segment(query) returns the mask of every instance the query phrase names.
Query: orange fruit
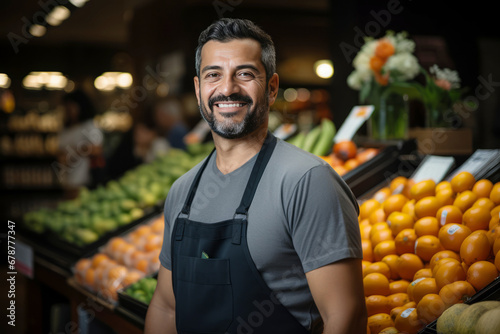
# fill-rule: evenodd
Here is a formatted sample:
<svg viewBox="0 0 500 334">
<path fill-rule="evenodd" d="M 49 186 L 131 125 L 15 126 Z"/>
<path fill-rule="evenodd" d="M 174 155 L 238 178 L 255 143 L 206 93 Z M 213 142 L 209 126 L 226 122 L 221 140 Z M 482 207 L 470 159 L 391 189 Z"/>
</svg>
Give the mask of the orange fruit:
<svg viewBox="0 0 500 334">
<path fill-rule="evenodd" d="M 373 211 L 379 208 L 380 208 L 381 204 L 376 200 L 372 198 L 365 201 L 360 205 L 359 210 L 360 211 L 359 215 L 360 219 L 367 219 Z"/>
<path fill-rule="evenodd" d="M 126 275 L 128 271 L 127 267 L 121 265 L 117 265 L 113 267 L 108 271 L 108 280 L 112 281 L 113 282 L 117 280 L 122 280 Z"/>
<path fill-rule="evenodd" d="M 394 240 L 386 240 L 379 242 L 374 248 L 373 253 L 375 262 L 376 261 L 381 261 L 386 255 L 395 254 L 396 254 L 396 251 L 395 244 Z"/>
<path fill-rule="evenodd" d="M 458 207 L 461 211 L 462 212 L 464 212 L 472 206 L 477 199 L 477 195 L 471 191 L 467 190 L 463 192 L 459 194 L 458 194 L 453 203 L 453 205 Z"/>
<path fill-rule="evenodd" d="M 435 217 L 437 213 L 441 206 L 439 202 L 435 196 L 426 196 L 416 202 L 414 210 L 415 210 L 415 216 L 419 219 L 425 217 Z"/>
<path fill-rule="evenodd" d="M 396 328 L 401 332 L 408 334 L 417 334 L 425 325 L 418 317 L 416 308 L 407 308 L 407 309 L 398 314 L 394 322 Z"/>
<path fill-rule="evenodd" d="M 362 260 L 362 265 L 363 276 L 364 278 L 365 274 L 366 269 L 372 262 L 364 260 Z"/>
<path fill-rule="evenodd" d="M 407 280 L 403 279 L 398 279 L 400 280 L 397 280 L 390 282 L 390 294 L 402 293 L 406 293 L 409 285 L 411 283 Z"/>
<path fill-rule="evenodd" d="M 387 297 L 389 302 L 390 309 L 392 309 L 396 307 L 402 306 L 411 301 L 410 300 L 408 294 L 404 292 L 399 292 L 401 293 L 395 293 L 391 294 Z"/>
<path fill-rule="evenodd" d="M 435 190 L 436 192 L 444 190 L 452 190 L 451 183 L 449 181 L 445 180 L 443 180 L 436 185 Z"/>
<path fill-rule="evenodd" d="M 395 254 L 391 254 L 384 256 L 381 261 L 386 264 L 387 264 L 390 270 L 390 276 L 389 278 L 393 280 L 398 279 L 399 279 L 399 276 L 397 272 L 397 263 L 399 256 Z"/>
<path fill-rule="evenodd" d="M 367 322 L 370 332 L 370 334 L 378 334 L 384 329 L 388 327 L 393 327 L 394 323 L 390 316 L 387 311 L 387 313 L 380 313 L 372 315 L 368 317 Z"/>
<path fill-rule="evenodd" d="M 490 212 L 487 208 L 479 207 L 471 207 L 464 212 L 463 216 L 463 220 L 462 224 L 470 228 L 471 231 L 482 230 L 487 230 L 489 225 L 490 219 Z"/>
<path fill-rule="evenodd" d="M 435 277 L 437 287 L 439 290 L 446 285 L 456 281 L 465 280 L 466 274 L 460 262 L 450 258 L 446 262 L 437 264 L 437 270 L 435 270 L 434 279 Z M 444 261 L 443 259 L 439 262 Z"/>
<path fill-rule="evenodd" d="M 437 191 L 436 192 L 435 196 L 438 201 L 440 205 L 440 206 L 449 205 L 453 204 L 456 195 L 451 188 L 449 189 L 445 189 Z"/>
<path fill-rule="evenodd" d="M 438 220 L 434 217 L 427 216 L 429 217 L 424 217 L 417 220 L 414 225 L 413 227 L 417 236 L 420 237 L 425 235 L 429 235 L 438 236 L 439 231 L 440 227 Z"/>
<path fill-rule="evenodd" d="M 457 303 L 462 303 L 468 301 L 476 292 L 473 286 L 465 280 L 457 281 L 446 285 L 439 291 L 439 295 L 447 308 Z"/>
<path fill-rule="evenodd" d="M 393 194 L 383 201 L 382 206 L 386 215 L 387 216 L 388 216 L 393 212 L 398 211 L 399 213 L 402 209 L 404 205 L 408 200 L 404 195 L 400 194 Z"/>
<path fill-rule="evenodd" d="M 398 275 L 402 278 L 408 280 L 412 280 L 416 272 L 424 267 L 422 260 L 417 255 L 409 253 L 405 253 L 400 255 L 398 259 L 397 266 Z"/>
<path fill-rule="evenodd" d="M 357 153 L 357 146 L 353 141 L 349 140 L 341 140 L 343 141 L 336 142 L 333 146 L 333 153 L 339 158 L 344 161 L 346 161 L 350 159 L 355 158 Z"/>
<path fill-rule="evenodd" d="M 353 159 L 348 159 L 344 164 L 344 168 L 348 171 L 352 170 L 360 165 L 360 162 L 355 158 L 351 158 Z"/>
<path fill-rule="evenodd" d="M 388 223 L 384 221 L 385 222 L 378 222 L 372 225 L 372 228 L 370 234 L 370 238 L 378 231 L 384 229 L 389 229 L 389 227 Z"/>
<path fill-rule="evenodd" d="M 432 256 L 443 249 L 438 237 L 431 235 L 425 235 L 416 239 L 415 246 L 415 254 L 420 257 L 423 261 L 427 262 L 431 260 Z"/>
<path fill-rule="evenodd" d="M 442 245 L 445 249 L 454 251 L 459 252 L 462 244 L 465 239 L 472 233 L 471 229 L 467 226 L 461 224 L 451 223 L 443 226 L 439 231 L 438 237 Z"/>
<path fill-rule="evenodd" d="M 134 270 L 130 270 L 124 277 L 122 282 L 124 286 L 127 286 L 140 280 L 145 275 L 142 273 Z"/>
<path fill-rule="evenodd" d="M 406 253 L 413 253 L 414 251 L 415 241 L 417 240 L 417 236 L 414 229 L 405 229 L 398 233 L 394 239 L 396 253 L 399 255 Z"/>
<path fill-rule="evenodd" d="M 490 198 L 495 204 L 496 205 L 500 205 L 500 182 L 498 182 L 494 184 L 490 193 L 489 199 Z"/>
<path fill-rule="evenodd" d="M 466 171 L 462 171 L 454 176 L 453 177 L 450 182 L 452 188 L 454 192 L 459 193 L 468 190 L 472 190 L 473 187 L 476 182 L 476 180 L 472 173 Z"/>
<path fill-rule="evenodd" d="M 491 208 L 490 214 L 493 218 L 494 216 L 499 217 L 500 215 L 500 205 L 495 206 L 492 210 Z"/>
<path fill-rule="evenodd" d="M 386 218 L 386 216 L 385 212 L 382 207 L 380 207 L 372 212 L 369 216 L 369 223 L 373 225 L 379 222 L 385 222 Z"/>
<path fill-rule="evenodd" d="M 495 208 L 495 204 L 489 198 L 485 197 L 481 197 L 476 200 L 472 206 L 473 207 L 482 207 L 486 209 L 491 213 L 491 211 Z"/>
<path fill-rule="evenodd" d="M 98 253 L 94 255 L 92 259 L 92 266 L 94 269 L 110 260 L 110 259 L 106 254 L 102 253 Z"/>
<path fill-rule="evenodd" d="M 404 305 L 403 306 L 399 306 L 392 308 L 390 312 L 391 320 L 392 318 L 394 322 L 396 318 L 400 313 L 408 308 Z M 398 329 L 396 333 L 401 333 Z"/>
<path fill-rule="evenodd" d="M 494 227 L 500 223 L 500 217 L 498 216 L 492 216 L 489 223 L 488 227 L 490 230 L 494 228 Z"/>
<path fill-rule="evenodd" d="M 493 187 L 493 183 L 489 180 L 487 179 L 483 179 L 479 180 L 473 185 L 472 190 L 478 197 L 479 198 L 489 198 L 489 196 Z"/>
<path fill-rule="evenodd" d="M 413 199 L 407 201 L 401 210 L 401 212 L 409 215 L 415 220 L 416 220 L 415 211 L 414 212 L 415 202 L 417 202 Z"/>
<path fill-rule="evenodd" d="M 500 250 L 500 237 L 497 237 L 493 243 L 492 249 L 493 253 L 493 254 L 497 254 Z"/>
<path fill-rule="evenodd" d="M 392 192 L 389 187 L 384 187 L 376 191 L 372 198 L 376 200 L 381 203 L 383 203 L 392 193 Z"/>
<path fill-rule="evenodd" d="M 84 284 L 91 288 L 95 287 L 96 279 L 95 270 L 93 267 L 89 267 L 85 272 L 84 277 Z"/>
<path fill-rule="evenodd" d="M 444 226 L 445 224 L 454 223 L 461 224 L 463 215 L 462 211 L 456 206 L 452 205 L 445 205 L 439 209 L 436 215 L 436 218 L 440 224 L 440 226 Z"/>
<path fill-rule="evenodd" d="M 464 240 L 460 248 L 460 256 L 463 262 L 469 266 L 475 262 L 488 259 L 492 250 L 488 239 L 486 231 L 478 230 L 473 232 L 468 236 Z"/>
<path fill-rule="evenodd" d="M 367 223 L 367 220 L 364 220 L 364 223 L 359 223 L 360 233 L 361 239 L 364 240 L 369 240 L 370 238 L 370 234 L 372 226 L 371 224 Z"/>
<path fill-rule="evenodd" d="M 424 278 L 428 278 L 432 277 L 432 272 L 431 268 L 425 268 L 418 270 L 415 274 L 413 278 L 414 281 L 418 279 L 423 277 Z"/>
<path fill-rule="evenodd" d="M 436 185 L 435 181 L 431 180 L 424 180 L 414 184 L 410 189 L 410 199 L 414 199 L 417 201 L 425 197 L 430 196 L 435 196 L 435 189 Z"/>
<path fill-rule="evenodd" d="M 494 263 L 498 271 L 500 271 L 500 251 L 497 251 L 495 256 Z"/>
<path fill-rule="evenodd" d="M 75 270 L 80 273 L 82 273 L 92 265 L 92 261 L 90 259 L 86 258 L 81 258 L 83 259 L 78 260 L 75 265 Z"/>
<path fill-rule="evenodd" d="M 475 289 L 477 291 L 481 290 L 498 277 L 498 271 L 494 263 L 487 261 L 477 261 L 468 267 L 466 279 Z"/>
<path fill-rule="evenodd" d="M 149 273 L 148 272 L 149 263 L 147 259 L 142 259 L 138 261 L 137 260 L 135 267 L 136 269 L 145 273 Z"/>
<path fill-rule="evenodd" d="M 369 274 L 372 273 L 378 273 L 382 274 L 388 278 L 389 279 L 391 275 L 390 268 L 386 263 L 381 261 L 377 261 L 370 264 L 366 267 L 364 273 L 364 277 Z"/>
<path fill-rule="evenodd" d="M 380 151 L 379 149 L 375 148 L 364 148 L 360 150 L 359 149 L 355 158 L 361 164 L 371 159 L 377 155 Z"/>
<path fill-rule="evenodd" d="M 375 272 L 366 275 L 363 279 L 364 292 L 365 296 L 376 295 L 382 295 L 387 296 L 390 294 L 389 283 L 389 279 L 384 275 L 380 273 Z"/>
<path fill-rule="evenodd" d="M 372 246 L 375 247 L 379 243 L 386 240 L 393 240 L 392 231 L 388 228 L 373 231 L 375 230 L 372 228 L 370 241 L 372 242 Z"/>
<path fill-rule="evenodd" d="M 453 251 L 449 250 L 442 250 L 444 251 L 440 251 L 435 254 L 434 255 L 429 262 L 429 267 L 431 270 L 433 276 L 436 272 L 432 272 L 439 260 L 449 258 L 454 259 L 459 262 L 461 261 L 459 254 Z"/>
<path fill-rule="evenodd" d="M 408 180 L 406 177 L 402 176 L 398 176 L 396 177 L 390 181 L 389 187 L 391 191 L 391 193 L 401 193 L 403 190 L 408 181 Z"/>
<path fill-rule="evenodd" d="M 500 225 L 498 224 L 496 224 L 493 228 L 488 231 L 487 232 L 487 236 L 491 246 L 493 247 L 495 241 L 499 236 L 500 238 Z M 496 254 L 494 251 L 493 254 Z"/>
<path fill-rule="evenodd" d="M 381 295 L 371 295 L 366 297 L 365 298 L 365 302 L 368 316 L 371 316 L 375 314 L 382 313 L 389 313 L 391 309 L 389 302 L 389 298 L 387 296 Z"/>
<path fill-rule="evenodd" d="M 446 310 L 446 306 L 443 301 L 441 297 L 436 293 L 431 293 L 422 297 L 416 308 L 417 310 L 418 317 L 423 323 L 427 325 L 435 320 Z"/>
<path fill-rule="evenodd" d="M 409 178 L 402 192 L 403 195 L 407 198 L 411 200 L 412 199 L 411 194 L 411 188 L 416 184 L 415 180 Z"/>
<path fill-rule="evenodd" d="M 446 263 L 452 261 L 458 262 L 460 265 L 460 259 L 457 260 L 455 257 L 444 257 L 435 261 L 434 265 L 431 268 L 433 275 L 434 278 L 435 276 L 437 271 L 440 267 L 441 266 Z M 430 266 L 430 261 L 429 264 Z"/>
<path fill-rule="evenodd" d="M 414 301 L 418 304 L 423 297 L 428 294 L 433 293 L 438 294 L 439 290 L 436 283 L 436 279 L 431 277 L 426 277 L 421 280 L 418 281 L 413 288 L 412 294 L 413 296 L 413 301 Z"/>
<path fill-rule="evenodd" d="M 408 229 L 413 228 L 414 221 L 412 217 L 408 214 L 396 211 L 388 215 L 387 220 L 387 222 L 389 226 L 393 233 L 393 236 L 395 236 L 401 231 L 404 229 Z"/>
<path fill-rule="evenodd" d="M 421 281 L 425 279 L 425 277 L 422 277 L 412 281 L 408 286 L 407 289 L 407 293 L 409 297 L 410 301 L 414 301 L 414 297 L 413 292 L 416 285 L 417 284 Z"/>
<path fill-rule="evenodd" d="M 372 262 L 373 260 L 373 250 L 372 246 L 371 241 L 366 239 L 362 239 L 361 242 L 362 242 L 363 260 L 369 261 Z"/>
</svg>

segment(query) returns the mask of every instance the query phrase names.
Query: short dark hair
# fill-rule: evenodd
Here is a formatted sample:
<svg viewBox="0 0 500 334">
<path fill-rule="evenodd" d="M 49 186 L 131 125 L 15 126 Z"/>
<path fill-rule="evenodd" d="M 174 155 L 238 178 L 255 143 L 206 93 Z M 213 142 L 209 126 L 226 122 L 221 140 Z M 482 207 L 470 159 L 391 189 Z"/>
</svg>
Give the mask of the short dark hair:
<svg viewBox="0 0 500 334">
<path fill-rule="evenodd" d="M 254 23 L 252 21 L 245 19 L 222 18 L 212 24 L 200 34 L 198 41 L 198 45 L 196 49 L 196 60 L 195 64 L 197 77 L 200 77 L 201 56 L 201 52 L 204 45 L 211 40 L 215 40 L 221 42 L 227 42 L 232 40 L 249 38 L 258 42 L 261 46 L 261 60 L 266 71 L 266 82 L 270 81 L 269 80 L 276 71 L 276 57 L 274 44 L 270 36 Z"/>
</svg>

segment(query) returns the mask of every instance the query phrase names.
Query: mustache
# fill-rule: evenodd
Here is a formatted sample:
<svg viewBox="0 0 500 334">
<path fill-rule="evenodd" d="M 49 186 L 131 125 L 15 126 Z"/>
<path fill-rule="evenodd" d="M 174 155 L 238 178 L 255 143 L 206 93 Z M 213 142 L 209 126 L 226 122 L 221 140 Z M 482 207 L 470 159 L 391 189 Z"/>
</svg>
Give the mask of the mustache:
<svg viewBox="0 0 500 334">
<path fill-rule="evenodd" d="M 218 102 L 229 102 L 236 101 L 245 103 L 249 104 L 253 104 L 253 100 L 248 96 L 243 95 L 236 93 L 234 93 L 229 96 L 221 95 L 220 95 L 213 97 L 208 100 L 208 105 L 211 110 L 213 109 L 213 105 Z"/>
</svg>

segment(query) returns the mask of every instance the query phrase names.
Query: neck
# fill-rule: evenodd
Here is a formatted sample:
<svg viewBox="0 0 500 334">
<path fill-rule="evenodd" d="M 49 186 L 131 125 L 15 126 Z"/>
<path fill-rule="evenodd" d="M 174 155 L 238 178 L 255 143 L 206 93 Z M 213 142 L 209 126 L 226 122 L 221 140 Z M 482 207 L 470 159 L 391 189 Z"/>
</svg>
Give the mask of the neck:
<svg viewBox="0 0 500 334">
<path fill-rule="evenodd" d="M 216 162 L 218 168 L 223 174 L 227 174 L 239 168 L 260 151 L 267 134 L 268 130 L 267 125 L 261 127 L 244 137 L 236 139 L 227 139 L 219 136 L 213 132 L 212 133 L 214 139 L 214 143 L 217 151 Z"/>
</svg>

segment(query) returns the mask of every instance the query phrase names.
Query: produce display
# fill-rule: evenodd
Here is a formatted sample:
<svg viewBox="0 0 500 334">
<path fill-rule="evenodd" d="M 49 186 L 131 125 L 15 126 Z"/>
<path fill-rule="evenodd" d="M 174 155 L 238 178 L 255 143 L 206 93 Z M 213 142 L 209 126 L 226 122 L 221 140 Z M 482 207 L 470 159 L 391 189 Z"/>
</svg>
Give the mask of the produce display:
<svg viewBox="0 0 500 334">
<path fill-rule="evenodd" d="M 90 191 L 83 187 L 76 199 L 63 201 L 54 209 L 44 208 L 39 210 L 26 213 L 23 218 L 23 223 L 26 228 L 37 233 L 49 232 L 67 242 L 78 246 L 82 246 L 93 243 L 106 233 L 113 231 L 122 226 L 126 225 L 143 217 L 147 209 L 163 202 L 173 182 L 205 157 L 212 148 L 214 143 L 190 145 L 187 151 L 172 149 L 166 154 L 147 164 L 143 164 L 134 169 L 127 172 L 119 179 L 110 181 L 106 184 Z"/>
<path fill-rule="evenodd" d="M 136 299 L 146 305 L 149 305 L 156 287 L 157 283 L 157 279 L 152 277 L 145 277 L 125 288 L 124 293 L 131 297 Z"/>
<path fill-rule="evenodd" d="M 321 123 L 308 132 L 302 131 L 286 141 L 292 144 L 311 153 L 319 156 L 329 163 L 339 175 L 343 175 L 374 157 L 381 151 L 377 148 L 359 148 L 353 140 L 344 140 L 334 143 L 334 139 L 336 132 L 336 128 L 334 124 L 331 120 L 324 118 Z"/>
<path fill-rule="evenodd" d="M 437 321 L 436 329 L 439 334 L 464 334 L 468 333 L 485 334 L 495 334 L 499 332 L 500 328 L 500 301 L 487 300 L 475 303 L 471 305 L 463 304 L 456 304 L 444 311 Z"/>
<path fill-rule="evenodd" d="M 370 333 L 417 333 L 445 312 L 453 313 L 461 306 L 453 306 L 465 302 L 500 276 L 500 182 L 494 184 L 486 179 L 476 180 L 470 172 L 460 172 L 449 181 L 443 181 L 437 184 L 432 179 L 416 182 L 399 175 L 360 204 L 359 225 L 362 239 L 363 255 L 363 281 Z M 443 330 L 450 322 L 441 321 L 441 333 L 473 333 L 473 331 Z M 483 326 L 491 329 L 492 323 Z M 497 325 L 495 333 L 500 332 Z"/>
<path fill-rule="evenodd" d="M 117 291 L 140 280 L 142 278 L 158 271 L 160 266 L 159 259 L 159 254 L 162 246 L 164 225 L 163 214 L 147 222 L 139 225 L 125 235 L 112 238 L 101 248 L 99 252 L 88 258 L 82 258 L 75 263 L 74 270 L 74 277 L 76 281 L 90 291 L 111 302 L 116 302 L 118 297 Z"/>
</svg>

